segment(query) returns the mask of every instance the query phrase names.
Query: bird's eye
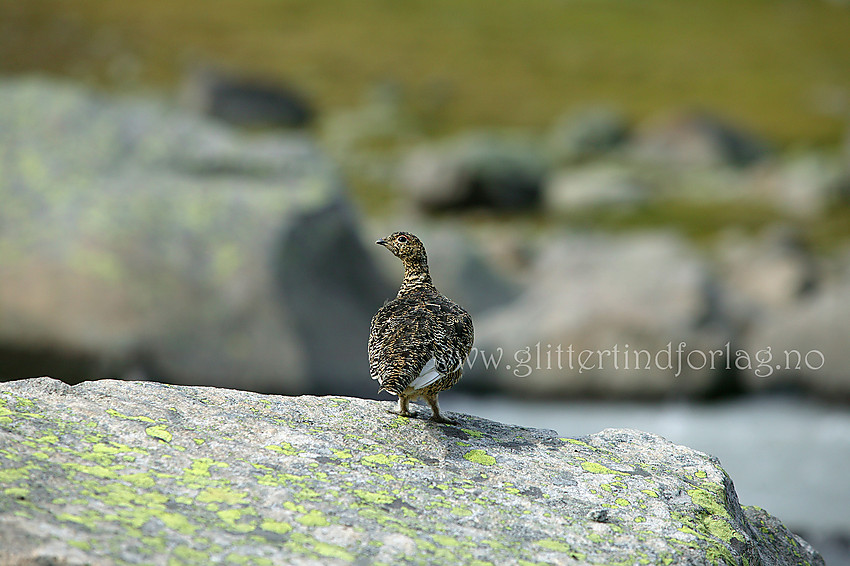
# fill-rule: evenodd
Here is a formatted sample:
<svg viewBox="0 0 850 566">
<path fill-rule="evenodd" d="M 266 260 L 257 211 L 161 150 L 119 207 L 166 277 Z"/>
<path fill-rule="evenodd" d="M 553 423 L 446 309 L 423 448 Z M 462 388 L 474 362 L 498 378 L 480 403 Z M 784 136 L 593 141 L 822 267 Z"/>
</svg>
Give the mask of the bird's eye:
<svg viewBox="0 0 850 566">
<path fill-rule="evenodd" d="M 407 242 L 408 240 L 408 238 L 407 237 L 402 235 L 397 238 L 397 242 L 402 243 L 402 244 Z"/>
</svg>

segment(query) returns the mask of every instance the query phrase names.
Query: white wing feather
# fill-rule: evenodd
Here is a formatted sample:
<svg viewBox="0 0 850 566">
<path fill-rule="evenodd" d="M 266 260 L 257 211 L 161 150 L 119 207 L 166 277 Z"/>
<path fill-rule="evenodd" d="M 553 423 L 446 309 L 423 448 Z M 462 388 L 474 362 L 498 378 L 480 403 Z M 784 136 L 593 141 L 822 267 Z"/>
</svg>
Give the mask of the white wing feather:
<svg viewBox="0 0 850 566">
<path fill-rule="evenodd" d="M 409 387 L 415 390 L 422 389 L 433 383 L 445 375 L 441 373 L 436 369 L 436 359 L 432 357 L 425 365 L 417 378 L 412 381 Z"/>
</svg>

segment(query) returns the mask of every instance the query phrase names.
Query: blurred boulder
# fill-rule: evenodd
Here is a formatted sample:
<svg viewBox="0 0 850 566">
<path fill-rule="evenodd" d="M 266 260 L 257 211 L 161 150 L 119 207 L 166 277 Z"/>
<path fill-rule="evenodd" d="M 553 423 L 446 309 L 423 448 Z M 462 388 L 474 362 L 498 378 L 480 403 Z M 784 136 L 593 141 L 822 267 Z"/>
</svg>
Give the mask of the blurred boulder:
<svg viewBox="0 0 850 566">
<path fill-rule="evenodd" d="M 371 383 L 351 378 L 369 373 L 363 351 L 370 317 L 389 292 L 359 241 L 357 221 L 332 169 L 307 137 L 287 135 L 244 138 L 221 126 L 149 100 L 113 100 L 67 84 L 36 80 L 0 82 L 0 266 L 0 350 L 6 353 L 39 351 L 98 361 L 103 374 L 155 378 L 181 383 L 217 385 L 267 391 L 372 393 Z M 34 365 L 4 368 L 2 378 L 43 374 L 37 358 L 17 356 Z M 55 372 L 70 381 L 76 376 Z"/>
<path fill-rule="evenodd" d="M 314 118 L 314 110 L 304 95 L 296 91 L 293 87 L 270 80 L 242 76 L 208 67 L 193 69 L 186 77 L 182 86 L 181 99 L 185 105 L 195 111 L 224 121 L 233 125 L 244 127 L 268 127 L 301 128 L 310 124 Z"/>
<path fill-rule="evenodd" d="M 422 223 L 414 220 L 404 221 L 403 229 L 413 232 L 423 241 L 427 248 L 429 265 L 435 284 L 441 292 L 463 306 L 476 319 L 491 309 L 501 307 L 515 299 L 520 294 L 520 284 L 513 275 L 503 268 L 481 242 L 482 236 L 463 229 L 453 224 Z M 403 269 L 398 259 L 382 249 L 377 249 L 377 256 L 384 271 L 384 278 L 397 284 L 401 283 Z M 402 224 L 375 228 L 376 238 L 402 228 Z"/>
<path fill-rule="evenodd" d="M 629 126 L 625 117 L 615 110 L 603 107 L 593 107 L 578 112 L 566 114 L 558 119 L 550 131 L 548 138 L 548 150 L 554 162 L 564 164 L 574 163 L 602 157 L 623 146 L 629 134 Z"/>
<path fill-rule="evenodd" d="M 818 291 L 787 307 L 766 312 L 753 323 L 743 343 L 745 350 L 751 355 L 752 362 L 745 375 L 747 389 L 755 391 L 791 389 L 810 393 L 830 401 L 850 401 L 850 318 L 850 269 L 840 279 L 828 281 Z"/>
<path fill-rule="evenodd" d="M 546 211 L 561 213 L 598 209 L 638 207 L 648 202 L 651 195 L 647 185 L 626 169 L 610 164 L 597 164 L 575 169 L 563 169 L 550 175 L 544 185 L 544 199 Z"/>
<path fill-rule="evenodd" d="M 539 204 L 546 163 L 541 151 L 533 144 L 524 140 L 487 134 L 467 134 L 436 144 L 428 144 L 412 149 L 400 164 L 399 179 L 402 192 L 417 206 L 428 211 L 473 208 L 485 208 L 499 210 L 531 209 Z"/>
<path fill-rule="evenodd" d="M 796 216 L 809 217 L 816 217 L 827 211 L 830 207 L 850 205 L 850 167 L 843 165 L 840 161 L 821 154 L 811 153 L 790 158 L 762 175 L 757 186 L 761 196 L 782 210 Z"/>
<path fill-rule="evenodd" d="M 633 137 L 631 151 L 639 159 L 667 165 L 691 167 L 713 167 L 724 165 L 741 167 L 750 165 L 769 156 L 771 152 L 767 143 L 758 136 L 711 113 L 698 111 L 689 111 L 663 115 L 650 119 L 638 127 Z"/>
<path fill-rule="evenodd" d="M 787 307 L 816 290 L 820 277 L 817 261 L 799 232 L 789 227 L 777 226 L 754 238 L 738 234 L 725 236 L 718 244 L 717 262 L 721 277 L 731 294 L 739 298 L 741 304 L 746 303 L 760 309 L 771 309 Z"/>
<path fill-rule="evenodd" d="M 726 385 L 720 368 L 725 366 L 725 346 L 733 334 L 720 306 L 717 287 L 702 259 L 678 238 L 667 233 L 629 237 L 565 235 L 547 238 L 534 265 L 527 290 L 515 301 L 476 320 L 476 358 L 471 360 L 467 385 L 480 388 L 493 387 L 528 396 L 584 396 L 629 399 L 713 395 Z M 721 350 L 714 355 L 715 371 L 697 354 L 687 358 L 691 351 Z M 677 351 L 683 341 L 683 359 L 680 366 Z M 492 355 L 502 358 L 494 367 Z"/>
</svg>

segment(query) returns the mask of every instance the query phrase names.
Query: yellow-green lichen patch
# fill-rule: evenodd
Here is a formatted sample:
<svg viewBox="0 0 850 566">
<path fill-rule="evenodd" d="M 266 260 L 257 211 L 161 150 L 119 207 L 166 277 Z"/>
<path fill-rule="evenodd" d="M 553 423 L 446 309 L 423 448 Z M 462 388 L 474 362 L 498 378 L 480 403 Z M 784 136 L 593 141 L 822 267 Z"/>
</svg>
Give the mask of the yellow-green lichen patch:
<svg viewBox="0 0 850 566">
<path fill-rule="evenodd" d="M 602 474 L 629 475 L 624 472 L 614 470 L 596 462 L 584 461 L 581 464 L 582 469 L 587 472 L 591 473 Z"/>
<path fill-rule="evenodd" d="M 442 546 L 447 547 L 459 546 L 461 544 L 454 538 L 446 535 L 434 534 L 431 537 L 434 542 L 438 545 Z"/>
<path fill-rule="evenodd" d="M 469 461 L 482 465 L 490 466 L 495 465 L 497 461 L 496 458 L 488 454 L 484 450 L 478 449 L 474 449 L 467 452 L 463 456 L 463 458 Z"/>
<path fill-rule="evenodd" d="M 229 505 L 242 504 L 248 496 L 246 493 L 238 492 L 233 490 L 228 487 L 208 487 L 199 493 L 195 500 L 200 503 L 220 503 Z"/>
<path fill-rule="evenodd" d="M 716 493 L 701 488 L 697 488 L 686 491 L 694 503 L 704 508 L 711 514 L 729 517 L 729 514 L 724 505 L 720 494 Z"/>
<path fill-rule="evenodd" d="M 484 435 L 482 432 L 470 429 L 464 428 L 459 429 L 466 433 L 470 436 L 474 438 L 479 439 L 483 437 Z"/>
<path fill-rule="evenodd" d="M 184 471 L 182 482 L 191 487 L 201 487 L 211 484 L 211 479 L 210 468 L 214 467 L 223 468 L 229 467 L 229 464 L 208 458 L 199 458 L 193 460 L 191 465 L 182 471 Z"/>
<path fill-rule="evenodd" d="M 28 488 L 20 487 L 12 487 L 4 489 L 4 494 L 10 497 L 18 499 L 22 499 L 26 498 L 29 494 L 30 490 Z"/>
<path fill-rule="evenodd" d="M 267 531 L 279 534 L 286 534 L 292 531 L 293 527 L 288 523 L 269 519 L 264 519 L 260 525 L 260 528 Z"/>
<path fill-rule="evenodd" d="M 157 421 L 149 417 L 143 415 L 135 416 L 126 415 L 121 413 L 116 410 L 112 409 L 107 409 L 106 413 L 111 416 L 127 420 L 135 420 L 139 421 L 153 423 Z"/>
<path fill-rule="evenodd" d="M 654 498 L 658 498 L 659 496 L 657 492 L 653 490 L 649 489 L 645 489 L 641 490 L 641 492 L 649 496 Z"/>
<path fill-rule="evenodd" d="M 141 472 L 139 473 L 119 475 L 118 479 L 128 482 L 138 488 L 152 488 L 156 485 L 156 481 L 148 473 Z"/>
<path fill-rule="evenodd" d="M 357 497 L 369 504 L 388 504 L 394 501 L 396 498 L 385 491 L 375 492 L 371 492 L 360 489 L 355 489 L 353 492 Z"/>
<path fill-rule="evenodd" d="M 564 442 L 575 445 L 587 448 L 593 451 L 600 451 L 597 448 L 583 441 L 577 439 L 571 438 L 559 438 Z"/>
<path fill-rule="evenodd" d="M 312 510 L 307 513 L 297 518 L 296 520 L 303 525 L 311 527 L 318 527 L 330 525 L 330 523 L 321 511 L 317 510 Z"/>
<path fill-rule="evenodd" d="M 172 550 L 172 559 L 176 558 L 189 564 L 201 564 L 210 562 L 210 557 L 208 553 L 197 550 L 184 545 L 179 545 Z M 169 566 L 173 563 L 170 560 Z"/>
<path fill-rule="evenodd" d="M 263 447 L 268 450 L 286 455 L 292 456 L 297 455 L 300 451 L 294 448 L 290 443 L 286 442 L 282 442 L 277 445 L 268 445 Z"/>
<path fill-rule="evenodd" d="M 159 439 L 165 442 L 171 442 L 173 438 L 172 433 L 167 430 L 166 425 L 162 424 L 150 426 L 145 429 L 146 434 L 151 437 Z"/>
<path fill-rule="evenodd" d="M 398 463 L 410 466 L 422 464 L 421 461 L 413 457 L 396 454 L 385 454 L 380 453 L 376 454 L 370 454 L 361 458 L 361 463 L 372 465 L 377 465 L 390 466 Z"/>
<path fill-rule="evenodd" d="M 315 554 L 327 558 L 333 558 L 348 562 L 353 562 L 356 557 L 344 548 L 340 546 L 319 541 L 308 535 L 300 533 L 292 533 L 290 540 L 284 546 L 298 553 L 310 555 Z"/>
<path fill-rule="evenodd" d="M 20 480 L 29 478 L 29 475 L 32 470 L 38 469 L 37 465 L 29 463 L 24 466 L 16 468 L 0 469 L 0 484 L 5 484 Z"/>
<path fill-rule="evenodd" d="M 230 530 L 237 532 L 244 533 L 250 532 L 256 529 L 256 521 L 239 522 L 244 516 L 249 515 L 253 516 L 257 514 L 251 509 L 233 508 L 224 510 L 217 511 L 217 515 L 226 526 Z"/>
<path fill-rule="evenodd" d="M 536 544 L 545 549 L 563 553 L 568 555 L 576 560 L 583 561 L 585 557 L 584 553 L 575 552 L 568 544 L 549 538 L 536 541 Z"/>
<path fill-rule="evenodd" d="M 117 471 L 125 467 L 121 465 L 116 465 L 107 467 L 100 465 L 86 465 L 75 463 L 63 463 L 62 466 L 63 467 L 74 472 L 78 472 L 87 474 L 104 479 L 115 479 L 119 477 Z"/>
<path fill-rule="evenodd" d="M 92 549 L 92 545 L 89 541 L 81 540 L 71 540 L 67 543 L 73 547 L 84 551 L 88 551 Z"/>
</svg>

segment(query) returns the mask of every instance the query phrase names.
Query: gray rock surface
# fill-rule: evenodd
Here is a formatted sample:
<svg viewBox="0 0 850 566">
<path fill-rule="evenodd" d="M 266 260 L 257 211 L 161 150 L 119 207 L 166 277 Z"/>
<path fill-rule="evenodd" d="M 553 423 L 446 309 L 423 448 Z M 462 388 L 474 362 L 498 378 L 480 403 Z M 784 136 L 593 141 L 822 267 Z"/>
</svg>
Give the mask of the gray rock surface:
<svg viewBox="0 0 850 566">
<path fill-rule="evenodd" d="M 494 382 L 504 390 L 526 395 L 585 395 L 610 398 L 660 398 L 681 395 L 701 396 L 717 388 L 720 368 L 725 367 L 725 353 L 715 354 L 713 371 L 707 354 L 705 361 L 698 353 L 722 349 L 733 335 L 717 295 L 717 287 L 705 262 L 696 251 L 672 234 L 660 233 L 628 237 L 569 234 L 550 235 L 536 260 L 526 289 L 517 300 L 476 320 L 476 346 L 465 379 Z M 684 342 L 681 361 L 676 349 Z M 494 367 L 492 355 L 501 359 Z M 698 352 L 687 362 L 690 351 Z"/>
<path fill-rule="evenodd" d="M 73 388 L 47 377 L 0 384 L 0 561 L 5 564 L 204 564 L 220 562 L 259 564 L 426 563 L 546 563 L 757 564 L 824 564 L 819 554 L 761 508 L 740 506 L 731 480 L 714 458 L 649 433 L 612 428 L 583 438 L 559 438 L 556 432 L 501 424 L 468 415 L 455 415 L 461 426 L 446 426 L 388 415 L 389 403 L 341 397 L 276 397 L 224 389 L 169 386 L 151 382 L 88 381 Z"/>
<path fill-rule="evenodd" d="M 33 349 L 87 356 L 108 375 L 132 371 L 167 381 L 228 385 L 275 391 L 334 391 L 363 394 L 347 376 L 367 366 L 363 351 L 371 315 L 389 293 L 360 242 L 357 220 L 333 170 L 308 137 L 293 135 L 244 136 L 215 123 L 148 99 L 113 99 L 67 84 L 28 78 L 0 82 L 0 348 L 10 351 Z M 27 376 L 26 368 L 5 368 L 3 378 Z"/>
</svg>

